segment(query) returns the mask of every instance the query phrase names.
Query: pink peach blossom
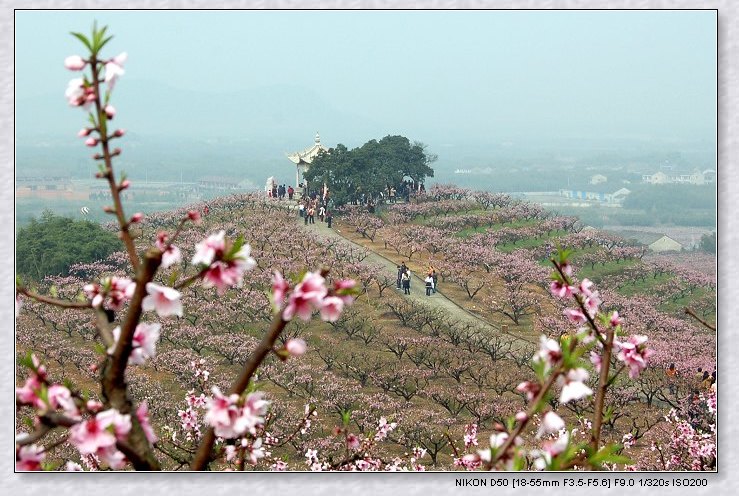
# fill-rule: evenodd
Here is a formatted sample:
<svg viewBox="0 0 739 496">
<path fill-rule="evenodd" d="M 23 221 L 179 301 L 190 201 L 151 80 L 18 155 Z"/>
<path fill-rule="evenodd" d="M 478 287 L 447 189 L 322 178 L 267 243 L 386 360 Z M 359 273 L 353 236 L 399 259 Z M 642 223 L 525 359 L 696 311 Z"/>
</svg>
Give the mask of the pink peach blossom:
<svg viewBox="0 0 739 496">
<path fill-rule="evenodd" d="M 43 447 L 33 444 L 31 445 L 23 446 L 18 449 L 16 456 L 16 471 L 40 471 L 42 468 L 41 463 L 45 457 L 45 452 Z"/>
<path fill-rule="evenodd" d="M 221 258 L 225 249 L 225 231 L 221 229 L 218 233 L 211 235 L 203 241 L 196 245 L 196 252 L 191 262 L 194 266 L 203 265 L 210 266 L 216 258 Z"/>
<path fill-rule="evenodd" d="M 127 58 L 127 53 L 124 52 L 106 62 L 104 80 L 110 91 L 112 91 L 117 80 L 121 76 L 125 73 L 123 66 Z"/>
<path fill-rule="evenodd" d="M 70 428 L 69 441 L 78 449 L 81 454 L 91 454 L 95 453 L 101 448 L 105 448 L 115 446 L 116 440 L 116 436 L 108 429 L 112 424 L 113 419 L 108 416 L 101 417 L 95 416 Z M 101 415 L 106 412 L 102 412 L 97 415 Z"/>
<path fill-rule="evenodd" d="M 77 55 L 72 55 L 65 58 L 64 65 L 68 70 L 77 71 L 83 70 L 87 63 L 85 61 L 81 56 Z"/>
<path fill-rule="evenodd" d="M 614 342 L 614 347 L 619 349 L 617 359 L 625 363 L 629 368 L 629 375 L 632 379 L 637 378 L 642 370 L 646 368 L 647 364 L 647 359 L 654 354 L 654 351 L 646 347 L 647 336 L 641 335 L 635 335 L 629 337 L 626 342 Z"/>
<path fill-rule="evenodd" d="M 579 288 L 580 292 L 586 297 L 591 295 L 592 293 L 589 288 L 593 286 L 593 282 L 586 278 L 584 278 L 580 283 Z"/>
<path fill-rule="evenodd" d="M 290 288 L 289 284 L 278 271 L 275 271 L 272 278 L 272 302 L 275 308 L 278 312 L 282 307 L 284 299 L 286 295 Z"/>
<path fill-rule="evenodd" d="M 545 369 L 547 370 L 553 366 L 562 356 L 562 352 L 559 343 L 542 335 L 540 338 L 540 348 L 533 358 L 536 361 L 541 361 L 546 365 Z"/>
<path fill-rule="evenodd" d="M 320 306 L 320 313 L 323 321 L 336 322 L 339 318 L 343 309 L 344 302 L 341 298 L 334 296 L 329 296 L 324 298 Z"/>
<path fill-rule="evenodd" d="M 197 224 L 201 222 L 201 216 L 199 212 L 195 210 L 191 210 L 189 211 L 188 212 L 188 219 L 193 222 Z"/>
<path fill-rule="evenodd" d="M 561 391 L 560 400 L 561 403 L 566 403 L 570 401 L 577 400 L 592 395 L 593 390 L 583 383 L 588 379 L 589 375 L 584 368 L 570 369 L 564 379 L 564 384 Z"/>
<path fill-rule="evenodd" d="M 584 313 L 579 309 L 568 309 L 563 310 L 564 315 L 573 323 L 577 325 L 583 324 L 588 321 Z"/>
<path fill-rule="evenodd" d="M 182 303 L 180 299 L 181 295 L 177 290 L 150 282 L 146 284 L 146 288 L 148 295 L 142 300 L 142 309 L 145 311 L 155 310 L 160 317 L 164 317 L 174 315 L 182 317 L 183 313 Z"/>
<path fill-rule="evenodd" d="M 287 341 L 285 345 L 285 348 L 290 355 L 294 357 L 298 357 L 302 355 L 306 352 L 307 348 L 306 342 L 303 339 L 295 338 Z"/>
<path fill-rule="evenodd" d="M 576 288 L 570 285 L 565 284 L 560 281 L 556 280 L 550 283 L 550 292 L 555 296 L 561 298 L 570 297 L 576 292 Z"/>
<path fill-rule="evenodd" d="M 142 401 L 136 411 L 136 416 L 144 432 L 147 439 L 150 443 L 155 443 L 158 439 L 151 425 L 149 420 L 148 409 L 148 405 L 146 401 Z"/>
<path fill-rule="evenodd" d="M 167 243 L 168 239 L 168 235 L 164 232 L 158 233 L 155 245 L 162 253 L 161 267 L 165 269 L 181 261 L 181 253 L 179 248 L 173 245 Z"/>
<path fill-rule="evenodd" d="M 537 433 L 537 438 L 539 438 L 543 435 L 552 434 L 558 432 L 566 426 L 562 418 L 554 412 L 550 411 L 543 416 L 540 427 Z"/>
</svg>

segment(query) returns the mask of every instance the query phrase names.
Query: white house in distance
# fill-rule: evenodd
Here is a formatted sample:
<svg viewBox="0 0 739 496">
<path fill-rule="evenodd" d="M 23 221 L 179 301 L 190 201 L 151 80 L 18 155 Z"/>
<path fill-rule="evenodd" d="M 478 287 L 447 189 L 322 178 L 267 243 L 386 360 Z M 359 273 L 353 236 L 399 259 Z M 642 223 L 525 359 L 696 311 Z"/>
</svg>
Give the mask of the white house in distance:
<svg viewBox="0 0 739 496">
<path fill-rule="evenodd" d="M 681 244 L 670 237 L 666 235 L 662 235 L 661 237 L 648 245 L 649 249 L 655 252 L 676 251 L 680 251 L 684 248 Z"/>
<path fill-rule="evenodd" d="M 606 193 L 570 190 L 560 190 L 559 195 L 566 198 L 574 200 L 582 200 L 599 203 L 603 205 L 618 207 L 622 204 L 625 198 L 632 192 L 626 188 L 622 188 L 613 193 Z"/>
<path fill-rule="evenodd" d="M 295 188 L 298 189 L 299 185 L 303 182 L 303 178 L 305 173 L 314 159 L 316 158 L 321 151 L 329 151 L 326 147 L 321 144 L 319 135 L 317 131 L 313 145 L 301 151 L 286 154 L 288 159 L 296 166 L 296 177 Z"/>
<path fill-rule="evenodd" d="M 687 184 L 700 185 L 714 182 L 716 177 L 716 173 L 714 170 L 710 169 L 701 172 L 696 169 L 692 173 L 686 174 L 681 174 L 669 175 L 664 172 L 660 171 L 653 174 L 646 174 L 642 175 L 642 182 L 650 184 Z"/>
<path fill-rule="evenodd" d="M 684 249 L 683 245 L 664 233 L 645 231 L 620 230 L 615 233 L 626 239 L 632 239 L 648 247 L 651 252 L 662 252 L 673 251 L 678 252 Z"/>
<path fill-rule="evenodd" d="M 594 185 L 603 183 L 607 182 L 607 177 L 603 175 L 599 174 L 596 174 L 591 177 L 589 182 Z"/>
</svg>

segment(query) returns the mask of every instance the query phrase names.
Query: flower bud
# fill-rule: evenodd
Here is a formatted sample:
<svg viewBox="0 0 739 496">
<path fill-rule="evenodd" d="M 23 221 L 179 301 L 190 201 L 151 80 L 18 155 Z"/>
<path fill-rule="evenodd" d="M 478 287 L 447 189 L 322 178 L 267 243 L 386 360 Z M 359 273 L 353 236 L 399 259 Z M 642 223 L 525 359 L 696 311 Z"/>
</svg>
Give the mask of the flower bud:
<svg viewBox="0 0 739 496">
<path fill-rule="evenodd" d="M 201 216 L 199 212 L 195 210 L 190 210 L 188 213 L 188 217 L 192 222 L 199 223 L 201 220 Z"/>
<path fill-rule="evenodd" d="M 285 343 L 285 348 L 290 355 L 294 357 L 298 357 L 302 355 L 306 352 L 307 348 L 306 342 L 302 339 L 290 339 Z"/>
<path fill-rule="evenodd" d="M 104 111 L 108 119 L 113 119 L 116 113 L 116 109 L 111 105 L 106 105 L 104 109 Z"/>
<path fill-rule="evenodd" d="M 115 209 L 113 207 L 109 206 L 105 206 L 104 208 L 103 206 L 103 211 L 107 213 L 111 214 L 115 213 Z"/>
<path fill-rule="evenodd" d="M 96 138 L 90 137 L 86 140 L 85 141 L 85 145 L 89 147 L 94 147 L 98 144 L 98 140 Z"/>
<path fill-rule="evenodd" d="M 138 212 L 133 215 L 130 220 L 131 223 L 138 223 L 142 221 L 144 217 L 144 214 L 140 212 Z"/>
<path fill-rule="evenodd" d="M 79 71 L 83 69 L 86 65 L 86 63 L 82 57 L 78 55 L 73 55 L 65 58 L 64 65 L 69 70 L 75 71 Z"/>
<path fill-rule="evenodd" d="M 131 184 L 129 180 L 127 179 L 126 179 L 122 181 L 119 186 L 119 190 L 121 190 L 121 191 L 126 189 L 131 186 L 129 185 Z"/>
<path fill-rule="evenodd" d="M 120 137 L 124 136 L 124 135 L 126 131 L 123 129 L 117 129 L 116 131 L 115 129 L 114 136 L 116 137 Z"/>
<path fill-rule="evenodd" d="M 527 413 L 523 411 L 519 411 L 515 416 L 515 418 L 517 421 L 522 423 L 528 420 L 528 415 Z"/>
<path fill-rule="evenodd" d="M 78 137 L 84 137 L 89 136 L 92 131 L 92 129 L 88 128 L 82 128 L 78 133 Z"/>
</svg>

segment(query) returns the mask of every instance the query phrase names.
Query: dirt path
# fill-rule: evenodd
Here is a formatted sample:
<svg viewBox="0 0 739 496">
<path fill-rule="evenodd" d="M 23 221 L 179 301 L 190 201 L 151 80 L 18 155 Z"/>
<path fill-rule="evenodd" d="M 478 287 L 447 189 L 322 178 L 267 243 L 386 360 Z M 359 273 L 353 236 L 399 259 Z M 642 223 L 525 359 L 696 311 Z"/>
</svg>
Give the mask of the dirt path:
<svg viewBox="0 0 739 496">
<path fill-rule="evenodd" d="M 504 334 L 516 341 L 524 341 L 531 344 L 531 341 L 507 332 L 503 332 L 500 327 L 468 311 L 448 298 L 440 291 L 427 297 L 425 293 L 425 284 L 420 275 L 412 272 L 411 293 L 407 297 L 414 301 L 440 309 L 449 318 L 464 323 L 468 323 L 490 331 L 491 335 Z M 343 236 L 341 230 L 334 225 L 332 229 L 328 228 L 326 223 L 322 223 L 316 217 L 316 224 L 305 226 L 303 220 L 296 214 L 298 225 L 302 228 L 321 236 L 337 239 L 360 248 L 366 248 Z M 368 249 L 368 255 L 363 262 L 374 264 L 385 267 L 389 274 L 397 275 L 397 267 L 400 263 L 372 251 Z M 397 291 L 402 294 L 402 290 L 392 287 L 385 291 Z"/>
</svg>

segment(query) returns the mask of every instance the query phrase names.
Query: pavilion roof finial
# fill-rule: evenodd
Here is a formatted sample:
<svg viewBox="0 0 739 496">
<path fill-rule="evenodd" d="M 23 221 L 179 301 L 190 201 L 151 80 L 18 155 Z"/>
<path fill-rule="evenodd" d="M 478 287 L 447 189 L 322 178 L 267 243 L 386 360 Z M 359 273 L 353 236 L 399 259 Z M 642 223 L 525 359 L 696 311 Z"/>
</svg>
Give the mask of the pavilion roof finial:
<svg viewBox="0 0 739 496">
<path fill-rule="evenodd" d="M 320 136 L 318 132 L 318 130 L 315 137 L 315 142 L 316 144 L 320 144 Z"/>
</svg>

